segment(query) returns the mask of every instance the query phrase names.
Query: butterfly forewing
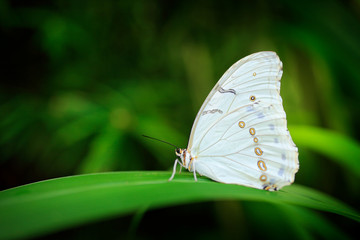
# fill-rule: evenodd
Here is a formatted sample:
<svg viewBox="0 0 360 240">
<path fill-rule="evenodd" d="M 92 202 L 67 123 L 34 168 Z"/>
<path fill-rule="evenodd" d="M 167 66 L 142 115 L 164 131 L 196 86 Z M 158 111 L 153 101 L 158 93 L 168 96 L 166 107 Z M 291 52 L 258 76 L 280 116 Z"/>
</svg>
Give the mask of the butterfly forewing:
<svg viewBox="0 0 360 240">
<path fill-rule="evenodd" d="M 196 117 L 190 137 L 188 148 L 191 152 L 192 156 L 196 156 L 196 171 L 217 181 L 244 185 L 259 188 L 264 188 L 275 185 L 277 189 L 290 184 L 294 181 L 294 176 L 298 169 L 298 152 L 287 129 L 286 116 L 282 104 L 282 100 L 280 96 L 280 81 L 282 74 L 282 64 L 275 52 L 259 52 L 244 58 L 233 65 L 222 77 L 209 94 Z"/>
<path fill-rule="evenodd" d="M 230 112 L 235 109 L 261 100 L 269 104 L 277 104 L 282 106 L 282 101 L 279 94 L 280 88 L 280 81 L 282 73 L 282 64 L 275 52 L 261 52 L 253 54 L 242 59 L 237 62 L 231 67 L 225 73 L 209 94 L 198 113 L 193 126 L 188 146 L 190 148 L 197 143 L 195 141 L 198 137 L 197 135 L 202 133 L 206 129 L 223 114 Z M 251 98 L 252 96 L 256 97 L 252 102 Z"/>
</svg>

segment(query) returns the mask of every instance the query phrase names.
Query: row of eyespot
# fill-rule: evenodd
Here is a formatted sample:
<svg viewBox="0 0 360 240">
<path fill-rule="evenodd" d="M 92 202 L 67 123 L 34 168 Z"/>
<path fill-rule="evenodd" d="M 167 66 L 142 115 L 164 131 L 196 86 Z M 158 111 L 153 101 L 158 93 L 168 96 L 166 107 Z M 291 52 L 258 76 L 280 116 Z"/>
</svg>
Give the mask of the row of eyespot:
<svg viewBox="0 0 360 240">
<path fill-rule="evenodd" d="M 257 163 L 258 166 L 260 170 L 264 171 L 268 170 L 267 169 L 265 162 L 261 160 L 260 159 Z M 259 148 L 255 148 L 255 153 L 260 156 L 261 154 L 262 156 L 262 150 Z M 263 174 L 260 177 L 260 181 L 266 182 L 265 181 L 267 180 L 267 176 Z M 250 128 L 250 132 L 251 136 L 255 134 L 255 131 L 256 130 L 252 130 L 253 128 Z M 251 96 L 250 99 L 251 101 L 255 101 L 256 97 L 255 96 Z M 268 190 L 272 187 L 271 186 L 267 186 L 263 189 Z M 254 141 L 256 144 L 258 141 L 258 140 L 255 136 Z M 254 78 L 256 76 L 256 72 L 254 72 L 253 74 Z M 254 133 L 254 134 L 252 134 L 252 132 L 251 131 L 253 131 Z M 240 125 L 240 121 L 239 124 L 240 128 L 241 127 Z M 244 126 L 245 128 L 245 124 L 244 122 Z M 275 189 L 276 191 L 276 186 Z"/>
<path fill-rule="evenodd" d="M 257 163 L 259 169 L 263 171 L 266 171 L 267 169 L 265 162 L 261 160 L 260 159 Z M 259 147 L 256 147 L 255 150 L 254 149 L 256 155 L 260 156 L 264 153 L 263 152 Z M 259 179 L 260 179 L 260 181 L 264 182 L 267 180 L 267 176 L 264 174 L 262 174 Z M 254 128 L 250 128 L 249 131 L 251 135 L 255 135 L 255 130 Z M 242 128 L 246 127 L 245 126 L 245 122 L 241 121 L 240 120 L 239 125 Z M 256 97 L 254 96 L 250 96 L 250 100 L 253 101 L 257 100 L 256 99 Z M 253 137 L 255 138 L 253 139 L 255 143 L 258 143 L 258 139 L 257 137 Z M 253 74 L 254 78 L 256 76 L 256 72 L 254 72 Z M 264 189 L 267 190 L 269 189 L 269 186 L 268 186 Z"/>
<path fill-rule="evenodd" d="M 265 162 L 261 160 L 260 159 L 257 163 L 258 167 L 261 171 L 266 171 L 267 169 Z M 259 147 L 255 147 L 254 151 L 257 156 L 262 156 L 263 154 L 263 152 L 261 148 Z M 260 181 L 264 182 L 267 180 L 267 176 L 264 174 L 263 173 L 260 177 Z M 254 128 L 250 128 L 249 131 L 250 135 L 254 136 L 256 132 Z M 245 127 L 245 123 L 244 121 L 240 121 L 238 124 L 240 128 L 244 128 Z M 259 141 L 257 137 L 254 137 L 253 140 L 256 144 Z"/>
</svg>

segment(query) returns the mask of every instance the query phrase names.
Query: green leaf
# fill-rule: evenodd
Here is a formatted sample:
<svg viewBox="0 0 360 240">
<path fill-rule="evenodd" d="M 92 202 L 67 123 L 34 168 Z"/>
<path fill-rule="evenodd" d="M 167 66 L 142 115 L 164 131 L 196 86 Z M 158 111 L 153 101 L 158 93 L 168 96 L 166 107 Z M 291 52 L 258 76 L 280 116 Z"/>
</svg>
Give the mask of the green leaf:
<svg viewBox="0 0 360 240">
<path fill-rule="evenodd" d="M 258 201 L 282 204 L 291 204 L 336 213 L 360 222 L 360 217 L 357 212 L 344 204 L 330 197 L 309 188 L 297 185 L 286 187 L 277 192 L 270 192 L 237 185 L 230 185 L 215 182 L 200 176 L 198 182 L 194 182 L 192 174 L 188 173 L 177 174 L 173 182 L 167 182 L 171 172 L 116 172 L 108 173 L 81 175 L 53 179 L 17 187 L 0 192 L 0 239 L 36 236 L 79 225 L 88 222 L 121 215 L 137 211 L 145 207 L 156 208 L 179 204 L 213 200 L 224 200 L 228 199 L 237 200 Z"/>
<path fill-rule="evenodd" d="M 122 132 L 118 131 L 109 125 L 106 125 L 101 133 L 92 141 L 89 153 L 88 154 L 80 165 L 79 168 L 78 173 L 93 173 L 112 170 L 114 165 L 115 159 L 117 159 L 116 154 L 123 145 L 119 144 L 123 140 L 123 136 Z"/>
<path fill-rule="evenodd" d="M 287 222 L 293 222 L 294 227 L 297 227 L 299 232 L 306 230 L 317 234 L 315 236 L 321 237 L 323 239 L 351 239 L 345 232 L 342 232 L 339 228 L 324 217 L 314 212 L 304 208 L 300 208 L 293 205 L 283 205 L 275 204 L 275 208 L 278 213 L 281 213 L 287 216 Z M 306 235 L 301 239 L 311 239 L 311 237 Z"/>
<path fill-rule="evenodd" d="M 360 144 L 356 141 L 344 135 L 328 130 L 311 126 L 289 126 L 290 131 L 294 141 L 297 145 L 306 147 L 313 150 L 323 154 L 336 161 L 339 165 L 344 167 L 358 176 L 360 176 L 360 165 L 358 160 L 360 155 Z"/>
<path fill-rule="evenodd" d="M 315 211 L 306 208 L 288 204 L 265 203 L 265 202 L 258 203 L 254 202 L 243 202 L 244 210 L 246 214 L 247 226 L 256 226 L 257 229 L 261 229 L 261 233 L 266 233 L 261 235 L 256 235 L 257 240 L 263 237 L 267 239 L 343 239 L 349 239 L 346 233 L 342 231 L 339 227 L 327 220 L 327 215 L 324 216 Z M 281 225 L 281 231 L 274 231 L 274 229 L 278 229 Z"/>
</svg>

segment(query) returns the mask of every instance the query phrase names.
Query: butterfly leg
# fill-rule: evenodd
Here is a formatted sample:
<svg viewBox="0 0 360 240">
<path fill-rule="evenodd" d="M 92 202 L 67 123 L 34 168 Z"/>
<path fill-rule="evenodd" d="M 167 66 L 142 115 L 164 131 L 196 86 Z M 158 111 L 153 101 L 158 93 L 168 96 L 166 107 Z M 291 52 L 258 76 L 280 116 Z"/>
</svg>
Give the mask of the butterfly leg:
<svg viewBox="0 0 360 240">
<path fill-rule="evenodd" d="M 195 165 L 195 161 L 193 164 L 193 172 L 195 181 L 197 181 L 196 172 Z"/>
<path fill-rule="evenodd" d="M 176 171 L 176 167 L 178 163 L 181 167 L 181 168 L 184 167 L 181 162 L 177 159 L 176 159 L 174 164 L 173 171 L 172 175 L 171 176 L 168 181 L 170 181 L 174 178 Z"/>
</svg>

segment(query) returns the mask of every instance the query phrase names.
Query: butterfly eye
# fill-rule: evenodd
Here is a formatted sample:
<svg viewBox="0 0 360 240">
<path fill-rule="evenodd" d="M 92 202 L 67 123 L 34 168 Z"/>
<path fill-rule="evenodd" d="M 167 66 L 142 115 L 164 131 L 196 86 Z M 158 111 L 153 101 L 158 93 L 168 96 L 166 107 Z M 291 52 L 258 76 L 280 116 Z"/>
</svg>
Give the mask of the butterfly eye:
<svg viewBox="0 0 360 240">
<path fill-rule="evenodd" d="M 257 100 L 256 99 L 256 97 L 252 95 L 251 97 L 250 95 L 250 100 L 253 101 Z"/>
<path fill-rule="evenodd" d="M 176 155 L 181 155 L 181 149 L 179 148 L 178 147 L 175 151 Z"/>
</svg>

